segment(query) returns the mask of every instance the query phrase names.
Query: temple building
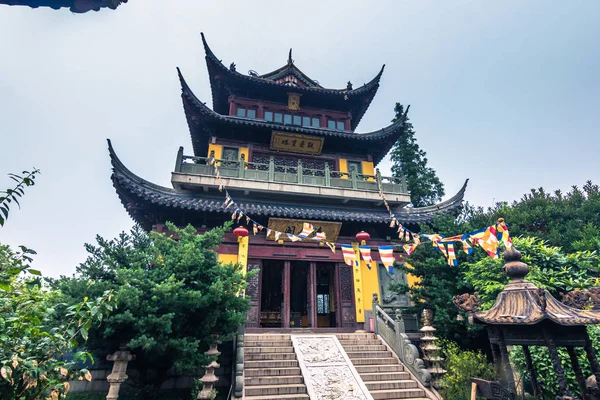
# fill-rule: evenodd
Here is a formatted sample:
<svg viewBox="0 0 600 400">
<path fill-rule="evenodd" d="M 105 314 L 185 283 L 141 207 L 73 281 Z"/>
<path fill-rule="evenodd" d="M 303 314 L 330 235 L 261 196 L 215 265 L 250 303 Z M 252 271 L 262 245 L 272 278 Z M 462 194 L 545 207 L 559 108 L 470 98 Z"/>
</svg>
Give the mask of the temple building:
<svg viewBox="0 0 600 400">
<path fill-rule="evenodd" d="M 5 4 L 11 6 L 28 6 L 32 8 L 47 7 L 57 10 L 64 8 L 69 8 L 70 11 L 74 13 L 84 13 L 90 11 L 99 11 L 104 8 L 108 8 L 114 10 L 123 3 L 127 3 L 128 0 L 0 0 L 0 4 Z"/>
<path fill-rule="evenodd" d="M 220 191 L 220 181 L 239 209 L 267 229 L 254 234 L 248 225 L 249 235 L 228 233 L 218 251 L 220 261 L 239 263 L 249 270 L 260 270 L 250 282 L 246 294 L 252 300 L 246 326 L 247 333 L 265 329 L 324 328 L 332 330 L 353 330 L 363 327 L 370 314 L 373 293 L 377 293 L 384 306 L 395 307 L 409 306 L 409 297 L 388 292 L 389 282 L 407 282 L 408 277 L 397 271 L 391 274 L 381 263 L 376 247 L 397 241 L 396 230 L 390 227 L 390 214 L 384 205 L 379 186 L 398 221 L 404 224 L 430 221 L 437 215 L 457 212 L 461 207 L 466 184 L 450 199 L 434 206 L 419 208 L 408 207 L 410 198 L 404 179 L 381 176 L 377 167 L 403 132 L 406 115 L 390 125 L 373 132 L 357 133 L 356 128 L 377 92 L 384 68 L 367 83 L 356 88 L 349 82 L 343 89 L 328 89 L 302 72 L 293 61 L 291 49 L 285 65 L 267 74 L 237 72 L 234 62 L 228 68 L 215 56 L 202 35 L 212 94 L 212 108 L 196 97 L 179 70 L 183 104 L 193 147 L 188 153 L 181 147 L 176 155 L 171 188 L 155 185 L 130 172 L 118 158 L 109 141 L 109 150 L 113 168 L 112 180 L 122 204 L 133 219 L 147 230 L 165 231 L 166 220 L 182 226 L 192 224 L 201 232 L 231 220 L 233 210 L 225 204 L 225 191 Z M 339 244 L 352 245 L 358 255 L 357 242 L 366 239 L 362 231 L 368 233 L 366 244 L 372 247 L 373 262 L 350 266 L 345 263 Z M 286 234 L 276 238 L 275 231 L 299 235 L 306 223 L 314 227 L 314 233 L 300 241 L 290 241 Z M 335 253 L 321 241 L 312 240 L 317 233 L 338 244 Z M 244 218 L 235 223 L 247 226 Z M 217 168 L 222 181 L 215 178 Z M 396 258 L 401 259 L 398 246 Z"/>
</svg>

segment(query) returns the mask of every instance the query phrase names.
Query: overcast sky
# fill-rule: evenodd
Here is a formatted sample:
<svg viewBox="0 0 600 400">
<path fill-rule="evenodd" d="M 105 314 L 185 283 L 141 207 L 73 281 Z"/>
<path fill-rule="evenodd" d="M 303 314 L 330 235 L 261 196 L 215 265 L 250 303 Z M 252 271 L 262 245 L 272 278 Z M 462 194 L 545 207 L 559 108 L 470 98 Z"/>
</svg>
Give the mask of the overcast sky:
<svg viewBox="0 0 600 400">
<path fill-rule="evenodd" d="M 262 1 L 132 0 L 116 9 L 75 15 L 66 10 L 0 6 L 0 188 L 12 185 L 6 174 L 36 167 L 43 171 L 34 187 L 28 189 L 20 210 L 14 209 L 0 235 L 0 242 L 26 245 L 39 251 L 35 264 L 46 275 L 71 274 L 85 258 L 84 242 L 93 242 L 97 233 L 110 239 L 133 225 L 112 187 L 106 138 L 111 138 L 119 157 L 133 172 L 148 180 L 168 187 L 178 147 L 183 146 L 187 155 L 192 153 L 176 72 L 178 65 L 197 96 L 211 105 L 210 89 L 200 34 L 203 30 L 212 49 L 227 66 L 234 60 L 240 73 L 251 69 L 263 74 L 285 64 L 290 46 L 297 66 L 325 87 L 344 88 L 349 79 L 356 87 L 370 80 L 385 62 L 386 66 L 379 91 L 357 130 L 364 133 L 384 127 L 392 120 L 394 103 L 411 104 L 410 115 L 420 143 L 451 197 L 467 178 L 471 178 L 466 197 L 471 204 L 490 206 L 494 201 L 518 199 L 531 188 L 564 189 L 592 180 L 600 184 L 600 1 L 348 1 Z M 381 169 L 390 169 L 386 160 Z"/>
</svg>

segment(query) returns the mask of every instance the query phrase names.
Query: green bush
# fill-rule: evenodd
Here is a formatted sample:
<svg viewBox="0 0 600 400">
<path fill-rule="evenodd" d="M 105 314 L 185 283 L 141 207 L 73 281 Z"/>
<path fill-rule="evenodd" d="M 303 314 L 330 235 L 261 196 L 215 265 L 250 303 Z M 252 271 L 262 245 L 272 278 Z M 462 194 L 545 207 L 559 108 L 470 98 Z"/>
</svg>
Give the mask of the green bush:
<svg viewBox="0 0 600 400">
<path fill-rule="evenodd" d="M 442 348 L 442 353 L 445 358 L 445 368 L 447 372 L 442 381 L 442 389 L 439 391 L 443 398 L 454 400 L 470 400 L 471 387 L 470 378 L 475 377 L 490 380 L 495 380 L 493 364 L 489 363 L 485 355 L 481 352 L 461 350 L 456 343 L 444 340 L 439 342 Z"/>
</svg>

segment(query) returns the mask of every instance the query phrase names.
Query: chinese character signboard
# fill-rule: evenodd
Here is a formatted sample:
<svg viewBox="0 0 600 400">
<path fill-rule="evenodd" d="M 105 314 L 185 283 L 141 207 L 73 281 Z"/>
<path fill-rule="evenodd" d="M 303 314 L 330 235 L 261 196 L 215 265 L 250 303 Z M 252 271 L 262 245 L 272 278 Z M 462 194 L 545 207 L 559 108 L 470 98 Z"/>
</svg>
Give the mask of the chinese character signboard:
<svg viewBox="0 0 600 400">
<path fill-rule="evenodd" d="M 302 232 L 304 223 L 307 222 L 311 224 L 315 230 L 315 233 L 307 237 L 304 241 L 309 242 L 315 237 L 317 232 L 321 233 L 325 233 L 327 241 L 334 242 L 337 240 L 342 224 L 338 222 L 310 221 L 304 220 L 276 218 L 269 218 L 268 228 L 274 231 L 282 232 L 283 234 L 280 239 L 289 240 L 285 234 L 288 233 L 293 235 L 297 235 Z M 275 233 L 271 231 L 267 237 L 267 240 L 275 240 Z"/>
<path fill-rule="evenodd" d="M 322 149 L 324 138 L 298 134 L 292 134 L 274 131 L 273 130 L 270 146 L 271 150 L 283 151 L 297 153 L 316 155 L 320 154 Z"/>
<path fill-rule="evenodd" d="M 288 109 L 296 111 L 300 109 L 299 105 L 300 101 L 300 95 L 296 93 L 289 93 L 288 96 Z"/>
</svg>

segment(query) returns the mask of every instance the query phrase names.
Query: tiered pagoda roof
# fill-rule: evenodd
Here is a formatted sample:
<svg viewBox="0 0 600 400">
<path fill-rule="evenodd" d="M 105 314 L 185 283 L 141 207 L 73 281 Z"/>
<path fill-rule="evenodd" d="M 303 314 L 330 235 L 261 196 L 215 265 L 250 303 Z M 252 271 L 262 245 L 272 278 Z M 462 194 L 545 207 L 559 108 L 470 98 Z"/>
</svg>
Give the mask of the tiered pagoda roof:
<svg viewBox="0 0 600 400">
<path fill-rule="evenodd" d="M 0 0 L 0 4 L 6 4 L 12 6 L 28 6 L 32 8 L 47 7 L 57 10 L 61 8 L 69 8 L 72 13 L 84 13 L 90 11 L 98 11 L 103 8 L 116 9 L 120 4 L 129 2 L 126 0 Z"/>
<path fill-rule="evenodd" d="M 151 229 L 157 218 L 167 220 L 175 214 L 181 214 L 185 212 L 188 220 L 201 219 L 205 212 L 230 214 L 231 210 L 225 208 L 223 194 L 192 193 L 180 191 L 156 185 L 139 177 L 126 168 L 117 156 L 109 139 L 108 147 L 113 169 L 112 181 L 122 203 L 132 218 L 146 229 Z M 244 211 L 253 216 L 277 217 L 345 222 L 390 223 L 389 213 L 382 207 L 343 207 L 333 205 L 309 204 L 305 202 L 247 200 L 238 204 Z M 461 208 L 467 182 L 463 186 L 457 194 L 448 200 L 434 206 L 415 208 L 406 208 L 395 212 L 395 216 L 403 223 L 431 222 L 434 217 L 457 212 Z"/>
<path fill-rule="evenodd" d="M 224 115 L 212 110 L 196 97 L 178 69 L 182 90 L 183 101 L 195 155 L 200 156 L 206 155 L 208 148 L 209 138 L 214 135 L 215 126 L 226 127 L 220 137 L 225 138 L 223 134 L 235 135 L 236 130 L 242 130 L 243 137 L 251 137 L 253 141 L 261 141 L 268 144 L 273 130 L 326 137 L 323 151 L 335 153 L 339 152 L 367 154 L 372 155 L 375 164 L 379 163 L 386 155 L 403 132 L 403 125 L 410 106 L 406 110 L 404 116 L 385 128 L 375 131 L 361 134 L 322 128 L 313 128 L 282 124 L 260 120 L 236 117 Z M 251 134 L 248 128 L 254 128 Z"/>
<path fill-rule="evenodd" d="M 288 94 L 291 90 L 302 95 L 302 103 L 310 107 L 351 112 L 352 114 L 351 128 L 353 132 L 373 99 L 379 87 L 379 82 L 384 70 L 385 65 L 382 66 L 378 74 L 369 82 L 355 89 L 350 85 L 342 89 L 330 89 L 324 88 L 315 80 L 310 78 L 297 67 L 291 57 L 291 49 L 286 65 L 271 72 L 262 75 L 252 72 L 247 75 L 237 72 L 234 63 L 227 67 L 218 59 L 208 45 L 203 32 L 202 37 L 205 51 L 212 92 L 214 112 L 227 115 L 229 108 L 228 100 L 230 95 L 238 93 L 247 93 L 248 97 L 276 99 L 281 102 L 286 102 Z M 292 81 L 284 79 L 290 75 L 297 79 Z"/>
</svg>

